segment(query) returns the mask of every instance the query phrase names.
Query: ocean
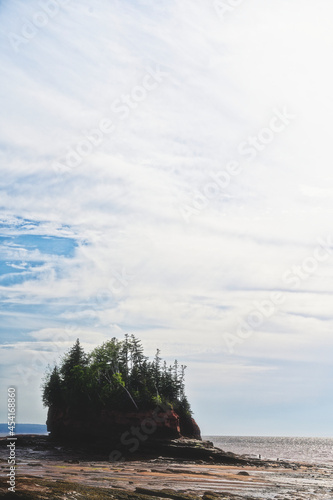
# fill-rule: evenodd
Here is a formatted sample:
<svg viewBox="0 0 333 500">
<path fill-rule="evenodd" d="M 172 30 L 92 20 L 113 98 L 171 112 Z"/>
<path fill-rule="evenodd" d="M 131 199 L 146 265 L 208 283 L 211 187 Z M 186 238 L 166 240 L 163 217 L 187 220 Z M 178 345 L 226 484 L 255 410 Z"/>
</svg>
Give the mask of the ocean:
<svg viewBox="0 0 333 500">
<path fill-rule="evenodd" d="M 333 465 L 333 438 L 283 437 L 269 437 L 215 436 L 205 436 L 202 438 L 213 442 L 215 446 L 224 450 L 235 453 L 239 455 L 246 455 L 250 457 L 258 457 L 260 454 L 262 459 L 277 459 L 289 461 L 298 461 L 319 464 L 324 464 Z"/>
<path fill-rule="evenodd" d="M 17 423 L 15 427 L 15 434 L 37 434 L 46 435 L 48 434 L 47 430 L 47 426 L 43 424 L 25 424 Z M 8 436 L 8 423 L 0 423 L 0 437 Z"/>
</svg>

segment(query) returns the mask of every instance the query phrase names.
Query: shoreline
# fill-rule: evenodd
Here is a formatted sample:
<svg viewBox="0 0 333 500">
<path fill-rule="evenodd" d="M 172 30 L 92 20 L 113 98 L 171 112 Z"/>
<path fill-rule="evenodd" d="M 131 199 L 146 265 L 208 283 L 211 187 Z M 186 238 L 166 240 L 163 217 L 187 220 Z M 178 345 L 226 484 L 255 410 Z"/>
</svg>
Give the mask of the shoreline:
<svg viewBox="0 0 333 500">
<path fill-rule="evenodd" d="M 151 448 L 147 457 L 141 449 L 141 456 L 132 456 L 123 461 L 109 462 L 101 450 L 90 448 L 79 443 L 72 444 L 51 440 L 47 436 L 35 435 L 17 435 L 17 469 L 16 494 L 18 498 L 35 500 L 49 498 L 67 499 L 68 498 L 138 500 L 166 498 L 173 499 L 217 500 L 280 499 L 290 500 L 329 499 L 333 498 L 332 466 L 326 465 L 252 459 L 248 459 L 224 452 L 202 442 L 206 450 L 210 450 L 206 460 L 152 455 Z M 1 468 L 0 499 L 8 496 L 5 475 L 7 467 L 6 460 L 5 438 L 0 438 L 0 464 Z M 197 449 L 200 445 L 194 440 L 183 440 L 179 446 L 183 449 L 185 444 Z M 208 458 L 215 455 L 215 459 Z"/>
</svg>

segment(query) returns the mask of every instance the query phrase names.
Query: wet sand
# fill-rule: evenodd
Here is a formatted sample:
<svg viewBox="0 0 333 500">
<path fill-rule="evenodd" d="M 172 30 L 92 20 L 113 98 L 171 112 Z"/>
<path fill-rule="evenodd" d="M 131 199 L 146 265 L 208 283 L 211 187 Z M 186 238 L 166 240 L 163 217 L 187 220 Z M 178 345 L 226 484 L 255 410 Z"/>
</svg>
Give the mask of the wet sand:
<svg viewBox="0 0 333 500">
<path fill-rule="evenodd" d="M 174 499 L 194 498 L 207 500 L 212 499 L 263 499 L 286 500 L 333 499 L 333 490 L 332 467 L 307 464 L 251 460 L 244 464 L 226 465 L 206 462 L 174 459 L 162 457 L 119 462 L 112 462 L 80 453 L 76 454 L 65 452 L 60 445 L 49 449 L 39 445 L 36 437 L 36 444 L 17 448 L 17 474 L 16 479 L 18 498 L 40 499 L 44 498 L 75 499 L 85 499 L 112 498 L 122 500 L 169 498 Z M 8 471 L 4 442 L 0 447 L 1 469 L 0 498 L 3 498 L 7 490 L 5 475 Z"/>
</svg>

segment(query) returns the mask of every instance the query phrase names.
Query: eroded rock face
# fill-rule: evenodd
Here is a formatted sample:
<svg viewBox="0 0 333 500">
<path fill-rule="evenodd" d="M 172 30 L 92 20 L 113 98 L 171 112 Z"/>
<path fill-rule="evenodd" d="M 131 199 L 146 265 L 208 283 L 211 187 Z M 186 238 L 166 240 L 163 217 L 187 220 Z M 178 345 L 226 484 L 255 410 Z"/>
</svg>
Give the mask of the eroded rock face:
<svg viewBox="0 0 333 500">
<path fill-rule="evenodd" d="M 193 418 L 187 417 L 189 418 L 181 418 L 180 421 L 180 431 L 182 436 L 185 437 L 190 438 L 197 439 L 201 440 L 201 432 L 199 427 L 195 420 Z"/>
<path fill-rule="evenodd" d="M 84 409 L 80 411 L 67 408 L 50 407 L 48 412 L 47 425 L 48 430 L 53 437 L 76 438 L 84 437 L 99 438 L 103 437 L 117 439 L 124 433 L 134 428 L 138 428 L 141 433 L 156 439 L 176 439 L 182 437 L 201 439 L 200 430 L 194 419 L 187 416 L 180 416 L 174 411 L 169 409 L 165 411 L 158 409 L 145 411 L 131 412 L 123 412 L 115 410 L 102 410 L 97 413 Z"/>
</svg>

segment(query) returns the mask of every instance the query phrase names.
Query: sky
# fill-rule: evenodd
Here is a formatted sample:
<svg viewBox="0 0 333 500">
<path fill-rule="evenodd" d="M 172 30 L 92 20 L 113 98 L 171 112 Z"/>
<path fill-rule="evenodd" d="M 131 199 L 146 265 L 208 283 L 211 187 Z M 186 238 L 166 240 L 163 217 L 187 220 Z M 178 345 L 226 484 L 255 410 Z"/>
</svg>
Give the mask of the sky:
<svg viewBox="0 0 333 500">
<path fill-rule="evenodd" d="M 147 355 L 153 356 L 157 346 L 168 363 L 176 359 L 186 366 L 186 388 L 194 415 L 204 435 L 332 436 L 333 402 L 332 392 L 333 186 L 331 129 L 333 116 L 331 54 L 333 5 L 331 1 L 285 0 L 122 0 L 20 0 L 0 3 L 1 48 L 0 231 L 1 398 L 0 421 L 5 422 L 7 387 L 17 388 L 17 422 L 45 423 L 47 411 L 41 403 L 41 382 L 47 366 L 56 363 L 78 337 L 87 352 L 108 339 L 133 333 L 141 339 Z"/>
</svg>

